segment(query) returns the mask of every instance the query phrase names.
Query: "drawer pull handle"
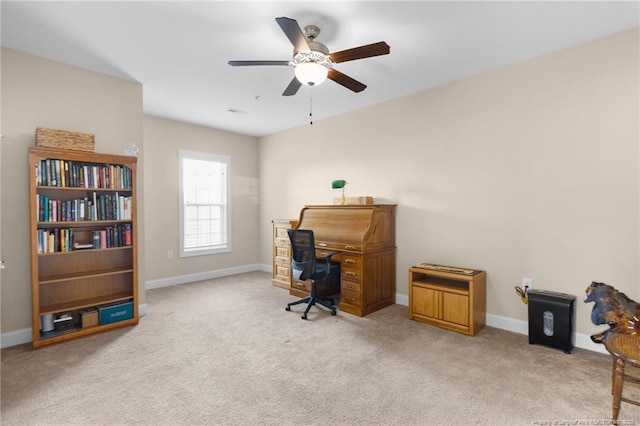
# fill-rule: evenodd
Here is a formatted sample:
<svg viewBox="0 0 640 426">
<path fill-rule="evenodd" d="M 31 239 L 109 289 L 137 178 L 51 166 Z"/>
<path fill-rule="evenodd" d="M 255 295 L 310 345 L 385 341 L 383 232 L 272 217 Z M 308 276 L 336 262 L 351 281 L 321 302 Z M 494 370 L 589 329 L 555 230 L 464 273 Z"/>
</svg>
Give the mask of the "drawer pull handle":
<svg viewBox="0 0 640 426">
<path fill-rule="evenodd" d="M 348 249 L 355 249 L 355 246 L 350 245 L 346 245 L 345 248 Z"/>
<path fill-rule="evenodd" d="M 345 275 L 353 277 L 357 275 L 356 274 L 352 272 L 347 271 L 346 273 L 345 271 Z"/>
<path fill-rule="evenodd" d="M 346 259 L 345 262 L 347 264 L 354 264 L 356 263 L 355 260 L 351 259 Z"/>
<path fill-rule="evenodd" d="M 304 286 L 304 284 L 300 283 L 298 283 L 294 284 L 298 287 L 303 288 Z"/>
<path fill-rule="evenodd" d="M 327 247 L 327 244 L 325 243 L 319 243 L 318 245 L 322 247 Z"/>
<path fill-rule="evenodd" d="M 347 285 L 348 290 L 349 289 L 355 290 L 358 288 L 354 285 Z"/>
</svg>

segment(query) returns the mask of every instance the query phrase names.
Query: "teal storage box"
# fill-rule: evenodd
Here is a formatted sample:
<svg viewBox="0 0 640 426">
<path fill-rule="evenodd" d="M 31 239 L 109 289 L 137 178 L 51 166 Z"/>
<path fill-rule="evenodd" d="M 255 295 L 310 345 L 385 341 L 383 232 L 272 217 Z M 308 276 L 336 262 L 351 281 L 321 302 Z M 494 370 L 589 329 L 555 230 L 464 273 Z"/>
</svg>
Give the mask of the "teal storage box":
<svg viewBox="0 0 640 426">
<path fill-rule="evenodd" d="M 133 318 L 133 302 L 123 302 L 125 303 L 118 302 L 118 303 L 107 305 L 103 305 L 98 307 L 99 315 L 99 323 L 103 325 L 125 320 Z"/>
</svg>

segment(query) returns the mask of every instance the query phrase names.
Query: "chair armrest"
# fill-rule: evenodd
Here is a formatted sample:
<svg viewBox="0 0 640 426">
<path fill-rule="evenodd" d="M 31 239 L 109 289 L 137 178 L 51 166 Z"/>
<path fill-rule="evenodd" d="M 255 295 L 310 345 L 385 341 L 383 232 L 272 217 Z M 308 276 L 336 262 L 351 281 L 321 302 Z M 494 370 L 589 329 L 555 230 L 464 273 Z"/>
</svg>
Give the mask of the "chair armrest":
<svg viewBox="0 0 640 426">
<path fill-rule="evenodd" d="M 339 265 L 341 263 L 332 261 L 331 258 L 333 255 L 341 253 L 338 251 L 329 251 L 327 252 L 323 252 L 321 256 L 317 256 L 316 259 L 318 259 L 326 261 L 327 269 L 326 274 L 327 272 L 327 276 L 331 271 L 331 267 L 332 263 Z"/>
<path fill-rule="evenodd" d="M 322 252 L 324 253 L 320 256 L 317 256 L 318 259 L 330 259 L 333 255 L 341 253 L 337 251 L 330 251 L 328 252 Z"/>
</svg>

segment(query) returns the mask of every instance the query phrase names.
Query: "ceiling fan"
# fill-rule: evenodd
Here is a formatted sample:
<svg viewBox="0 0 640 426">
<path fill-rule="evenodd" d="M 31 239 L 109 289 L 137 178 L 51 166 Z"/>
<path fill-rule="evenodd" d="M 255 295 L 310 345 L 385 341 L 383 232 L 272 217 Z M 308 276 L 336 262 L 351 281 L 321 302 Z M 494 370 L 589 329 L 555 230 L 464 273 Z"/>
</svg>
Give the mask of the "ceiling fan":
<svg viewBox="0 0 640 426">
<path fill-rule="evenodd" d="M 295 76 L 285 90 L 282 96 L 291 96 L 296 94 L 301 85 L 314 86 L 320 84 L 327 78 L 355 92 L 360 92 L 365 89 L 366 85 L 333 68 L 333 64 L 371 57 L 390 54 L 390 47 L 383 41 L 332 53 L 324 44 L 314 41 L 321 30 L 316 26 L 310 25 L 301 30 L 296 20 L 285 17 L 277 17 L 276 21 L 290 41 L 294 47 L 292 60 L 232 60 L 227 63 L 232 66 L 293 66 Z"/>
</svg>

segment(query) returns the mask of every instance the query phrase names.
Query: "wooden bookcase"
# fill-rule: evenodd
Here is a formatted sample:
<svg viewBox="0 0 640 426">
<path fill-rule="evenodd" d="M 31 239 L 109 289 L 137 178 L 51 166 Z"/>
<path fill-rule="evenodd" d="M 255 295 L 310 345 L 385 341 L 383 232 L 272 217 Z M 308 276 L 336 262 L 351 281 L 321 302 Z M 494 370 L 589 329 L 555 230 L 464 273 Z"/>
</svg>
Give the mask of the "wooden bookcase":
<svg viewBox="0 0 640 426">
<path fill-rule="evenodd" d="M 409 268 L 409 318 L 415 320 L 473 336 L 485 326 L 486 318 L 486 271 L 427 264 L 413 266 Z"/>
<path fill-rule="evenodd" d="M 139 320 L 138 307 L 136 210 L 136 157 L 39 147 L 29 147 L 29 162 L 32 315 L 32 345 L 34 349 L 75 338 L 120 327 L 137 324 Z M 128 306 L 126 314 L 122 314 L 123 320 L 106 323 L 117 318 L 100 323 L 98 309 L 121 304 Z M 50 332 L 51 319 L 57 317 L 56 328 Z M 41 331 L 43 319 L 47 330 Z"/>
</svg>

